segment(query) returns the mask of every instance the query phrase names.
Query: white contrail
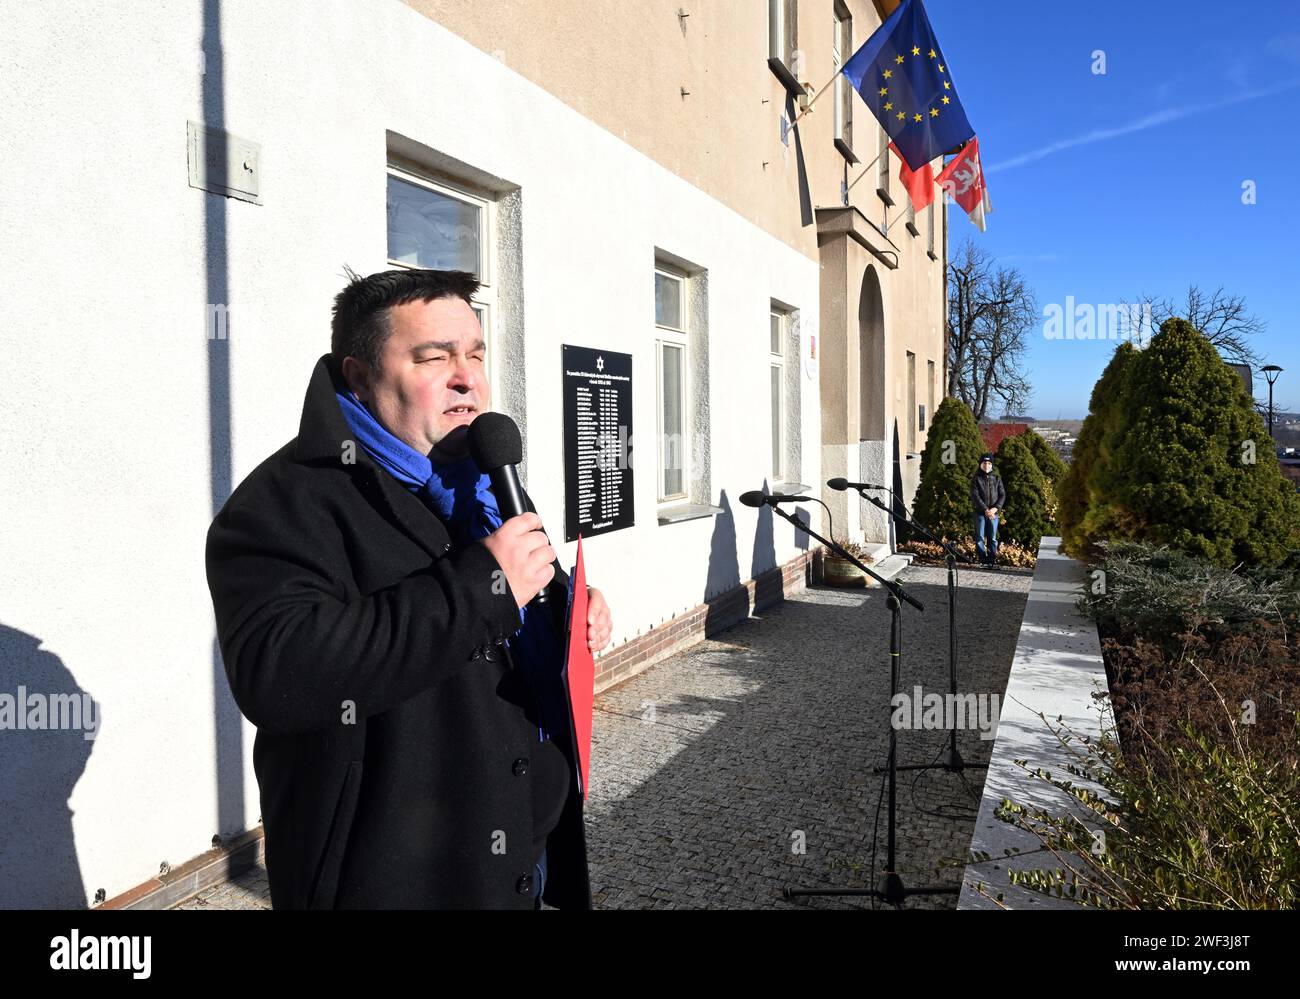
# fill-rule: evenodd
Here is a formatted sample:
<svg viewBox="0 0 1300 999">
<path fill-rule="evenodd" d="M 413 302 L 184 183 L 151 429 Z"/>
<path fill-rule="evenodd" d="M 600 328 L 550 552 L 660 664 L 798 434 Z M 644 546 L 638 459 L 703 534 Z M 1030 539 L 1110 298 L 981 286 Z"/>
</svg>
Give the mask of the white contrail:
<svg viewBox="0 0 1300 999">
<path fill-rule="evenodd" d="M 1066 149 L 1108 140 L 1141 131 L 1187 117 L 1286 91 L 1300 85 L 1300 80 L 1290 80 L 1267 88 L 1233 96 L 1216 102 L 1187 107 L 1166 109 L 1114 128 L 1095 130 L 1079 136 L 1055 142 L 1039 149 L 1010 159 L 997 161 L 985 167 L 986 174 L 1012 168 L 1033 162 Z"/>
</svg>

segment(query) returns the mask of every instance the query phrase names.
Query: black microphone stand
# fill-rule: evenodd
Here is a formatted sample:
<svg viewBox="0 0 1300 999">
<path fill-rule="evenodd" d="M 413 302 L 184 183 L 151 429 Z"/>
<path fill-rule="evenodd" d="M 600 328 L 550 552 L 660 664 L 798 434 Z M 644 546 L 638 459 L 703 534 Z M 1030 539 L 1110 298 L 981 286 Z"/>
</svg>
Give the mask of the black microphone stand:
<svg viewBox="0 0 1300 999">
<path fill-rule="evenodd" d="M 816 534 L 804 522 L 782 510 L 776 504 L 769 504 L 773 512 L 857 567 L 890 592 L 887 602 L 891 617 L 890 646 L 890 709 L 888 771 L 888 805 L 889 817 L 887 858 L 882 888 L 862 889 L 811 889 L 785 888 L 783 894 L 786 899 L 804 896 L 834 897 L 845 896 L 865 896 L 877 898 L 899 908 L 908 896 L 958 894 L 961 888 L 935 887 L 906 888 L 896 870 L 897 836 L 896 810 L 897 796 L 897 731 L 892 722 L 892 705 L 898 691 L 901 669 L 901 602 L 905 601 L 923 613 L 924 607 L 895 580 L 886 579 L 860 562 L 839 545 Z M 875 768 L 874 772 L 879 773 L 883 768 Z"/>
<path fill-rule="evenodd" d="M 856 490 L 862 498 L 907 524 L 944 549 L 946 562 L 949 605 L 949 654 L 950 690 L 955 704 L 957 695 L 957 656 L 955 623 L 956 579 L 955 562 L 959 560 L 965 562 L 971 561 L 961 555 L 947 542 L 940 539 L 908 513 L 905 504 L 889 490 L 903 512 L 901 516 L 860 487 Z M 944 764 L 924 764 L 903 766 L 898 769 L 910 771 L 941 768 L 952 773 L 966 769 L 986 769 L 989 764 L 965 763 L 957 748 L 956 722 L 954 716 L 949 729 L 949 739 L 948 762 Z"/>
</svg>

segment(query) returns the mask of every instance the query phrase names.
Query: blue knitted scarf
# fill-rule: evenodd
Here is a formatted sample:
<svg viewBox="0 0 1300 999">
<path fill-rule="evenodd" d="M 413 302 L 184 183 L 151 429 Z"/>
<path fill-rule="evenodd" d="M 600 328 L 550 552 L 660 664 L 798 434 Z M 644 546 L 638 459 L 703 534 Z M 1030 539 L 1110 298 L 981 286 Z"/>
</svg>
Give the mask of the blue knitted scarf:
<svg viewBox="0 0 1300 999">
<path fill-rule="evenodd" d="M 390 433 L 351 392 L 337 391 L 337 397 L 342 414 L 359 443 L 377 464 L 427 505 L 449 528 L 458 542 L 473 542 L 485 537 L 501 526 L 502 518 L 487 474 L 480 473 L 471 456 L 449 464 L 437 464 Z M 527 606 L 520 611 L 520 629 L 506 640 L 513 656 L 531 682 L 539 712 L 539 740 L 549 738 L 561 730 L 564 702 L 560 678 L 562 665 L 561 646 L 548 609 L 530 611 Z"/>
</svg>

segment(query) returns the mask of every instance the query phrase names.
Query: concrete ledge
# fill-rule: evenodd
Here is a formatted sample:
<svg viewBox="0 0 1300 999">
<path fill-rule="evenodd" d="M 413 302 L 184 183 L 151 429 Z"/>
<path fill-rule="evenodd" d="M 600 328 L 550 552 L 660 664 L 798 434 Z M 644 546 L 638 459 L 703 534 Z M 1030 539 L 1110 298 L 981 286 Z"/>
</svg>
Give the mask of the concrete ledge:
<svg viewBox="0 0 1300 999">
<path fill-rule="evenodd" d="M 888 546 L 882 546 L 885 552 L 884 556 L 873 556 L 871 561 L 865 563 L 868 568 L 887 581 L 893 580 L 912 563 L 911 554 L 888 554 Z M 811 581 L 817 585 L 846 590 L 878 588 L 882 585 L 870 576 L 860 577 L 854 584 L 843 584 L 828 582 L 825 577 L 822 560 L 818 560 Z"/>
<path fill-rule="evenodd" d="M 719 515 L 725 511 L 720 507 L 704 504 L 683 504 L 677 506 L 660 509 L 657 514 L 658 524 L 664 525 Z"/>
<path fill-rule="evenodd" d="M 1096 625 L 1074 607 L 1085 581 L 1085 566 L 1058 552 L 1059 537 L 1043 537 L 1000 716 L 998 730 L 970 848 L 990 855 L 992 860 L 966 867 L 958 909 L 997 909 L 998 904 L 973 889 L 980 881 L 994 898 L 1003 893 L 1002 906 L 1013 909 L 1079 908 L 1075 903 L 1009 884 L 1006 869 L 1054 868 L 1061 865 L 1053 855 L 1041 852 L 1022 858 L 1004 858 L 1004 849 L 1039 850 L 1040 844 L 1034 836 L 994 817 L 1003 798 L 1061 815 L 1081 807 L 1066 795 L 1028 775 L 1013 762 L 1018 758 L 1062 777 L 1071 758 L 1037 713 L 1041 712 L 1057 727 L 1065 725 L 1080 736 L 1099 737 L 1102 724 L 1111 725 L 1108 700 L 1101 714 L 1092 695 L 1108 688 Z"/>
</svg>

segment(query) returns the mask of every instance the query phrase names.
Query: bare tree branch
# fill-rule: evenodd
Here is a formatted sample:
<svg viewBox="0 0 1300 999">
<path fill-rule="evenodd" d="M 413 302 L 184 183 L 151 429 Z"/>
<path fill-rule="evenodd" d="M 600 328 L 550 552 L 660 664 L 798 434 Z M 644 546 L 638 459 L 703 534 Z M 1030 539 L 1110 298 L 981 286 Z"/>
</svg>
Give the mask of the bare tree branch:
<svg viewBox="0 0 1300 999">
<path fill-rule="evenodd" d="M 969 396 L 971 352 L 975 326 L 980 314 L 980 291 L 987 282 L 991 264 L 990 255 L 968 238 L 962 245 L 957 255 L 949 260 L 948 284 L 949 288 L 948 317 L 948 379 L 947 394 L 960 398 L 970 406 L 971 400 Z"/>
<path fill-rule="evenodd" d="M 1146 295 L 1139 302 L 1151 306 L 1153 325 L 1157 328 L 1169 318 L 1181 318 L 1188 321 L 1214 344 L 1226 361 L 1247 364 L 1254 370 L 1260 366 L 1261 358 L 1250 340 L 1266 331 L 1267 322 L 1249 312 L 1243 296 L 1228 293 L 1221 285 L 1210 293 L 1193 284 L 1188 289 L 1185 300 L 1180 304 Z"/>
<path fill-rule="evenodd" d="M 1037 306 L 1020 273 L 1012 267 L 994 270 L 989 254 L 968 238 L 949 265 L 948 342 L 949 393 L 966 403 L 979 421 L 987 418 L 991 406 L 999 402 L 1004 411 L 1026 409 L 1033 394 L 1022 367 L 1030 333 L 1038 321 Z"/>
</svg>

